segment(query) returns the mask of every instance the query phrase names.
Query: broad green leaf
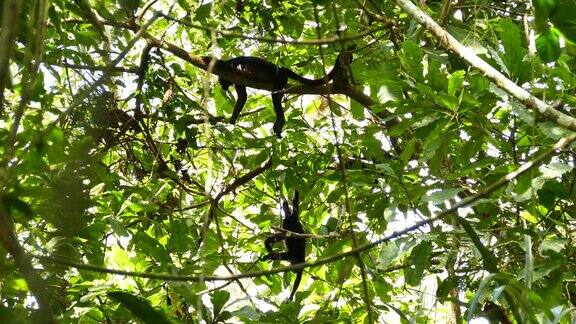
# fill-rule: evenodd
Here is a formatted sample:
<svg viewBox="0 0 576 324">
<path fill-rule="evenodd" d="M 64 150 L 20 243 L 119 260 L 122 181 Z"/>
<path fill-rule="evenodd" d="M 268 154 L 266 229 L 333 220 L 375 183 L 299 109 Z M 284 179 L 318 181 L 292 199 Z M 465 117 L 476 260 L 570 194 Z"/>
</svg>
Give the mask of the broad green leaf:
<svg viewBox="0 0 576 324">
<path fill-rule="evenodd" d="M 549 15 L 557 5 L 557 0 L 532 0 L 532 3 L 535 8 L 535 9 L 537 15 L 541 15 L 545 17 L 548 17 Z"/>
<path fill-rule="evenodd" d="M 434 192 L 424 197 L 423 196 L 423 201 L 426 202 L 431 202 L 437 204 L 439 204 L 445 202 L 446 200 L 453 199 L 457 194 L 463 190 L 462 188 L 448 188 L 438 191 Z"/>
<path fill-rule="evenodd" d="M 484 269 L 495 274 L 498 270 L 496 259 L 493 253 L 483 245 L 478 235 L 470 223 L 465 219 L 456 215 L 456 219 L 458 223 L 465 231 L 468 236 L 472 241 L 482 256 L 482 261 Z"/>
<path fill-rule="evenodd" d="M 542 166 L 540 169 L 542 173 L 543 177 L 548 179 L 561 177 L 564 174 L 572 170 L 571 166 L 565 163 L 553 163 Z"/>
<path fill-rule="evenodd" d="M 550 19 L 553 23 L 555 27 L 559 29 L 570 41 L 576 43 L 576 17 L 574 14 L 576 11 L 576 3 L 572 0 L 557 0 L 557 6 L 550 15 Z"/>
<path fill-rule="evenodd" d="M 403 46 L 400 58 L 400 61 L 405 69 L 409 71 L 410 75 L 419 80 L 423 80 L 423 72 L 422 63 L 424 54 L 420 47 L 416 44 L 410 41 L 408 41 L 403 43 Z"/>
<path fill-rule="evenodd" d="M 352 117 L 357 120 L 364 120 L 365 117 L 364 112 L 364 107 L 354 101 L 351 104 L 351 109 Z"/>
<path fill-rule="evenodd" d="M 449 277 L 441 281 L 440 282 L 436 291 L 436 297 L 442 300 L 448 297 L 448 295 L 453 289 L 457 288 L 459 280 L 458 277 L 452 276 Z"/>
<path fill-rule="evenodd" d="M 403 165 L 406 165 L 411 158 L 412 160 L 412 156 L 414 152 L 417 139 L 416 138 L 412 138 L 407 144 L 400 157 L 401 160 Z"/>
<path fill-rule="evenodd" d="M 536 223 L 538 220 L 538 218 L 536 217 L 531 213 L 527 211 L 521 211 L 520 214 L 521 217 L 527 220 L 532 223 Z"/>
<path fill-rule="evenodd" d="M 340 266 L 338 269 L 338 274 L 336 282 L 340 284 L 344 283 L 350 276 L 356 262 L 353 257 L 349 257 L 342 262 L 341 261 Z"/>
<path fill-rule="evenodd" d="M 230 298 L 230 293 L 226 291 L 220 290 L 215 292 L 214 292 L 211 297 L 212 302 L 214 309 L 214 314 L 219 314 L 222 310 L 226 303 Z"/>
<path fill-rule="evenodd" d="M 209 15 L 212 9 L 212 3 L 206 3 L 201 5 L 196 9 L 195 14 L 194 20 L 204 22 L 209 21 L 207 20 L 211 17 Z M 184 7 L 188 6 L 189 8 L 189 5 L 183 1 L 179 0 L 179 4 Z"/>
<path fill-rule="evenodd" d="M 455 72 L 449 77 L 448 84 L 448 88 L 447 90 L 448 94 L 452 95 L 453 96 L 457 96 L 457 92 L 462 88 L 465 75 L 465 71 L 461 70 L 459 70 Z"/>
<path fill-rule="evenodd" d="M 425 269 L 429 266 L 431 258 L 432 246 L 429 242 L 423 242 L 413 248 L 412 252 L 409 258 L 411 260 L 410 267 L 406 268 L 404 274 L 407 285 L 408 284 L 415 286 L 420 284 L 423 278 Z"/>
<path fill-rule="evenodd" d="M 561 53 L 559 36 L 554 30 L 554 28 L 550 28 L 539 34 L 536 40 L 536 44 L 537 52 L 539 56 L 543 62 L 552 62 L 558 59 Z"/>
<path fill-rule="evenodd" d="M 565 248 L 566 244 L 565 240 L 557 239 L 548 239 L 550 240 L 545 240 L 541 242 L 538 248 L 539 253 L 543 253 L 549 250 L 557 253 L 561 253 Z"/>
<path fill-rule="evenodd" d="M 523 63 L 524 56 L 528 53 L 522 42 L 521 31 L 518 25 L 510 19 L 503 19 L 500 23 L 501 32 L 500 33 L 504 49 L 503 59 L 510 73 L 511 79 L 515 81 L 523 81 L 526 74 L 527 76 L 527 71 L 523 70 L 525 66 Z"/>
<path fill-rule="evenodd" d="M 388 243 L 384 245 L 383 245 L 378 256 L 378 266 L 381 268 L 385 268 L 389 266 L 392 262 L 398 255 L 399 250 L 395 243 Z"/>
</svg>

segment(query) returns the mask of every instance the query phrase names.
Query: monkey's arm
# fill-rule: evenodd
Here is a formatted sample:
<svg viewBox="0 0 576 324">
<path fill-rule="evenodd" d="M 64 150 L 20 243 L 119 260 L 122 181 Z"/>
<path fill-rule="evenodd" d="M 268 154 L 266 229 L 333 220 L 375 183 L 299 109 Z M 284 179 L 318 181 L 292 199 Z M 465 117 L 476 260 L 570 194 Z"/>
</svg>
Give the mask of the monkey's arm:
<svg viewBox="0 0 576 324">
<path fill-rule="evenodd" d="M 221 86 L 224 91 L 228 90 L 229 87 L 232 83 L 229 81 L 225 79 L 221 78 L 218 79 L 220 80 L 218 80 Z"/>
<path fill-rule="evenodd" d="M 273 130 L 277 137 L 278 138 L 282 138 L 281 134 L 282 132 L 283 127 L 285 123 L 284 111 L 283 110 L 282 103 L 283 93 L 272 93 L 272 97 L 274 112 L 275 110 L 276 119 L 273 125 Z"/>
<path fill-rule="evenodd" d="M 299 192 L 296 190 L 295 189 L 293 200 L 293 208 L 292 212 L 294 216 L 295 215 L 298 216 L 299 212 Z"/>
<path fill-rule="evenodd" d="M 279 234 L 275 234 L 275 235 L 268 237 L 265 241 L 265 247 L 268 253 L 270 254 L 274 254 L 273 246 L 276 242 L 283 241 L 285 237 L 284 235 Z"/>
<path fill-rule="evenodd" d="M 283 199 L 282 200 L 282 209 L 284 213 L 284 217 L 287 217 L 292 214 L 291 213 L 288 204 L 288 202 Z"/>
<path fill-rule="evenodd" d="M 242 85 L 235 84 L 235 86 L 237 94 L 237 100 L 231 117 L 229 121 L 231 124 L 235 124 L 236 120 L 238 119 L 239 115 L 245 104 L 247 100 L 246 86 L 240 86 Z"/>
<path fill-rule="evenodd" d="M 285 235 L 281 234 L 276 234 L 267 238 L 265 241 L 265 247 L 268 253 L 267 255 L 262 258 L 262 260 L 282 260 L 291 261 L 291 255 L 287 252 L 274 252 L 273 247 L 273 245 L 277 242 L 286 240 L 285 239 Z"/>
</svg>

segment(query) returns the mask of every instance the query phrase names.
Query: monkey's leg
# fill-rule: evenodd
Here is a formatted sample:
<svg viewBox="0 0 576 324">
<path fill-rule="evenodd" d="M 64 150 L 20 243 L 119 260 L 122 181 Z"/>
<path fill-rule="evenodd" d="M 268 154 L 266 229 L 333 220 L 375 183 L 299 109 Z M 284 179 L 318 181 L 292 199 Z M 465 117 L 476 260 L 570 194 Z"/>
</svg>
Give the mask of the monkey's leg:
<svg viewBox="0 0 576 324">
<path fill-rule="evenodd" d="M 247 99 L 246 86 L 236 85 L 235 86 L 238 98 L 234 107 L 233 113 L 229 121 L 231 124 L 235 124 L 239 116 L 239 115 L 245 104 Z"/>
<path fill-rule="evenodd" d="M 296 273 L 296 277 L 293 284 L 293 288 L 290 295 L 289 299 L 292 300 L 298 288 L 302 278 L 302 275 L 303 271 L 301 270 L 294 272 Z"/>
<path fill-rule="evenodd" d="M 285 123 L 284 110 L 283 112 L 282 103 L 283 93 L 273 93 L 272 96 L 273 105 L 276 116 L 276 119 L 273 125 L 273 130 L 277 137 L 278 138 L 282 138 L 281 134 L 282 132 L 283 127 Z"/>
</svg>

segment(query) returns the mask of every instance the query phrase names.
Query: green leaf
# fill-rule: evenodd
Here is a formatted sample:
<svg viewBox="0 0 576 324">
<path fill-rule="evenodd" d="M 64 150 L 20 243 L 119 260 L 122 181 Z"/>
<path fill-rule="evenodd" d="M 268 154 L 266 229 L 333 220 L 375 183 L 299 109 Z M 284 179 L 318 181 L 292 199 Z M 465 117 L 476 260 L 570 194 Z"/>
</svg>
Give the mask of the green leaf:
<svg viewBox="0 0 576 324">
<path fill-rule="evenodd" d="M 391 265 L 394 259 L 398 257 L 399 250 L 395 243 L 388 243 L 383 246 L 380 250 L 377 261 L 380 268 L 385 268 Z"/>
<path fill-rule="evenodd" d="M 538 218 L 536 217 L 531 213 L 527 211 L 522 211 L 521 210 L 520 215 L 523 219 L 525 219 L 534 224 L 538 222 Z"/>
<path fill-rule="evenodd" d="M 200 7 L 196 10 L 194 18 L 195 21 L 204 22 L 206 22 L 210 17 L 210 13 L 212 9 L 212 3 L 207 3 L 200 5 Z M 179 4 L 184 8 L 187 6 L 189 6 L 187 2 L 179 0 Z"/>
<path fill-rule="evenodd" d="M 563 275 L 561 271 L 554 271 L 548 278 L 543 289 L 539 294 L 541 296 L 543 301 L 548 307 L 552 308 L 558 305 L 561 305 L 563 298 L 564 280 Z"/>
<path fill-rule="evenodd" d="M 547 239 L 540 243 L 539 247 L 538 245 L 538 250 L 540 254 L 544 254 L 545 251 L 552 251 L 557 253 L 561 253 L 565 248 L 566 244 L 566 241 L 562 239 Z"/>
<path fill-rule="evenodd" d="M 222 290 L 221 290 L 214 292 L 211 297 L 211 300 L 214 308 L 214 312 L 215 316 L 221 312 L 224 306 L 229 299 L 230 297 L 230 293 L 226 291 Z"/>
<path fill-rule="evenodd" d="M 415 150 L 415 146 L 417 142 L 417 138 L 412 138 L 406 145 L 400 156 L 400 160 L 401 160 L 403 165 L 406 165 L 412 157 L 412 154 L 413 156 Z"/>
<path fill-rule="evenodd" d="M 537 36 L 536 40 L 536 44 L 537 52 L 539 56 L 543 62 L 551 62 L 556 61 L 559 57 L 561 53 L 560 45 L 560 41 L 558 35 L 554 32 L 553 28 L 550 28 Z"/>
<path fill-rule="evenodd" d="M 191 10 L 191 7 L 189 3 L 187 2 L 189 1 L 183 0 L 177 0 L 178 3 L 180 7 L 181 7 L 185 10 L 187 11 Z"/>
<path fill-rule="evenodd" d="M 299 17 L 291 15 L 281 15 L 283 16 L 279 19 L 286 28 L 286 32 L 290 34 L 288 35 L 294 38 L 296 38 L 301 37 L 304 26 L 304 22 L 301 17 Z"/>
<path fill-rule="evenodd" d="M 455 96 L 460 89 L 462 88 L 464 80 L 465 75 L 465 71 L 461 70 L 458 70 L 451 74 L 451 75 L 448 80 L 448 87 L 447 91 L 449 95 Z"/>
<path fill-rule="evenodd" d="M 463 191 L 463 189 L 458 187 L 454 188 L 449 188 L 438 191 L 436 191 L 427 196 L 423 197 L 423 202 L 431 202 L 437 204 L 443 203 L 447 200 L 454 198 L 459 192 Z"/>
<path fill-rule="evenodd" d="M 114 232 L 121 237 L 127 237 L 130 235 L 126 228 L 124 227 L 122 223 L 119 222 L 113 218 L 110 218 L 109 221 L 111 227 Z"/>
<path fill-rule="evenodd" d="M 539 127 L 544 134 L 545 135 L 550 138 L 555 140 L 559 140 L 559 139 L 568 135 L 568 131 L 566 129 L 559 126 L 555 123 L 551 122 L 545 122 L 537 124 Z"/>
<path fill-rule="evenodd" d="M 496 258 L 491 251 L 486 248 L 482 243 L 479 237 L 474 229 L 470 223 L 465 219 L 456 215 L 455 218 L 460 226 L 462 227 L 474 244 L 480 253 L 482 257 L 483 265 L 484 269 L 490 272 L 494 273 L 498 272 Z"/>
<path fill-rule="evenodd" d="M 406 41 L 402 43 L 402 49 L 400 59 L 400 61 L 406 70 L 408 71 L 409 75 L 417 80 L 423 80 L 423 67 L 422 65 L 424 53 L 420 46 L 411 41 Z"/>
<path fill-rule="evenodd" d="M 558 0 L 557 6 L 550 15 L 550 19 L 553 23 L 555 27 L 559 29 L 571 42 L 576 43 L 576 2 L 573 0 Z"/>
<path fill-rule="evenodd" d="M 521 30 L 516 23 L 508 19 L 503 19 L 500 23 L 500 33 L 504 50 L 503 60 L 508 70 L 512 80 L 522 82 L 528 71 L 525 70 L 525 64 L 523 64 L 523 59 L 527 52 L 526 48 L 522 44 L 521 40 L 522 40 Z"/>
<path fill-rule="evenodd" d="M 351 106 L 351 113 L 353 118 L 360 121 L 363 120 L 364 120 L 365 116 L 364 111 L 364 107 L 356 102 L 354 101 L 352 101 Z"/>
<path fill-rule="evenodd" d="M 557 0 L 532 0 L 532 3 L 535 9 L 537 15 L 541 15 L 545 17 L 548 17 L 549 15 L 556 6 L 557 4 Z"/>
<path fill-rule="evenodd" d="M 545 165 L 542 167 L 540 169 L 544 178 L 550 179 L 557 178 L 561 177 L 564 174 L 572 170 L 574 168 L 573 167 L 565 163 L 558 162 L 556 163 L 552 163 Z"/>
<path fill-rule="evenodd" d="M 108 297 L 109 297 L 121 303 L 125 307 L 130 310 L 133 315 L 137 317 L 141 320 L 146 323 L 155 324 L 170 323 L 164 316 L 162 313 L 154 309 L 147 300 L 122 291 L 113 291 L 107 293 Z"/>
<path fill-rule="evenodd" d="M 338 274 L 336 282 L 340 284 L 344 283 L 350 276 L 352 272 L 352 270 L 355 264 L 355 261 L 353 257 L 349 257 L 340 262 L 340 265 L 338 269 Z"/>
<path fill-rule="evenodd" d="M 533 190 L 538 190 L 533 187 L 534 182 L 535 178 L 532 178 L 532 174 L 522 174 L 516 181 L 516 183 L 510 183 L 507 190 L 514 200 L 518 202 L 522 202 L 527 200 L 531 198 Z"/>
<path fill-rule="evenodd" d="M 436 291 L 436 297 L 442 300 L 446 299 L 451 291 L 458 286 L 459 278 L 454 276 L 450 276 L 445 279 L 441 281 L 440 282 Z"/>
<path fill-rule="evenodd" d="M 409 258 L 410 262 L 410 267 L 405 269 L 405 279 L 407 284 L 414 286 L 416 286 L 420 284 L 424 275 L 424 270 L 428 269 L 431 259 L 432 245 L 428 242 L 422 242 L 415 247 L 414 247 Z"/>
</svg>

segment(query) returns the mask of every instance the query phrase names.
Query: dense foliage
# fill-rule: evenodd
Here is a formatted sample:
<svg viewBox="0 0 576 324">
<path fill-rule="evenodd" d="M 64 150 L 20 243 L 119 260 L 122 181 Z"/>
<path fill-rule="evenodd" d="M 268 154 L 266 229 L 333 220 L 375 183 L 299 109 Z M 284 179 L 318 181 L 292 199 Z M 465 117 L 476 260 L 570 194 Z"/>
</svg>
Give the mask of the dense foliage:
<svg viewBox="0 0 576 324">
<path fill-rule="evenodd" d="M 572 110 L 576 105 L 576 4 L 569 0 L 498 1 L 480 0 L 417 1 L 421 17 L 430 16 L 440 27 L 422 23 L 407 1 L 251 0 L 206 1 L 132 0 L 3 0 L 0 7 L 0 322 L 194 322 L 461 322 L 477 318 L 501 321 L 566 323 L 576 321 L 576 176 Z M 225 92 L 198 59 L 203 56 L 229 58 L 244 55 L 258 56 L 312 78 L 323 78 L 343 50 L 353 50 L 354 59 L 345 78 L 329 86 L 299 86 L 288 89 L 283 103 L 287 120 L 281 140 L 272 133 L 274 117 L 269 91 L 249 90 L 247 103 L 236 126 L 227 122 L 235 102 L 235 92 Z M 295 301 L 287 301 L 294 275 L 284 262 L 263 262 L 264 240 L 282 224 L 281 202 L 297 191 L 301 194 L 300 217 L 308 233 L 307 264 Z M 466 47 L 448 49 L 446 31 Z M 484 61 L 503 75 L 494 75 L 483 70 Z M 478 54 L 479 60 L 468 59 L 462 52 Z M 529 92 L 515 92 L 512 82 Z"/>
</svg>

